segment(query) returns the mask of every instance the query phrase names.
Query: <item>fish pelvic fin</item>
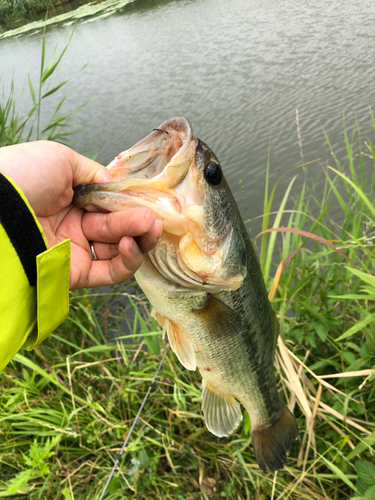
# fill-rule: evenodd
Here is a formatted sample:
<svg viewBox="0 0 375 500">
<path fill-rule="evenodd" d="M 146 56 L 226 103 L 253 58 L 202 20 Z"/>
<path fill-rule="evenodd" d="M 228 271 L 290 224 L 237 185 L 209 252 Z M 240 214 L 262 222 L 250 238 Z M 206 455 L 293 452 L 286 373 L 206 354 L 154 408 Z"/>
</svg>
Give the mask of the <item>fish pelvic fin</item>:
<svg viewBox="0 0 375 500">
<path fill-rule="evenodd" d="M 251 431 L 252 442 L 256 459 L 260 468 L 263 472 L 267 472 L 267 468 L 274 472 L 282 468 L 287 461 L 286 454 L 290 449 L 293 443 L 298 437 L 298 426 L 293 416 L 285 404 L 286 403 L 282 403 L 282 410 L 279 419 L 272 427 L 266 428 L 253 428 Z"/>
<path fill-rule="evenodd" d="M 173 351 L 176 355 L 182 365 L 187 369 L 192 371 L 196 371 L 196 359 L 192 344 L 190 342 L 187 336 L 177 324 L 162 316 L 154 309 L 152 311 L 152 315 L 163 329 L 166 330 L 169 342 Z"/>
<path fill-rule="evenodd" d="M 204 414 L 205 422 L 207 427 L 210 432 L 219 437 L 225 437 L 231 434 L 238 426 L 242 419 L 242 415 L 239 403 L 232 396 L 225 396 L 219 393 L 208 383 L 203 378 L 202 385 L 202 410 Z"/>
</svg>

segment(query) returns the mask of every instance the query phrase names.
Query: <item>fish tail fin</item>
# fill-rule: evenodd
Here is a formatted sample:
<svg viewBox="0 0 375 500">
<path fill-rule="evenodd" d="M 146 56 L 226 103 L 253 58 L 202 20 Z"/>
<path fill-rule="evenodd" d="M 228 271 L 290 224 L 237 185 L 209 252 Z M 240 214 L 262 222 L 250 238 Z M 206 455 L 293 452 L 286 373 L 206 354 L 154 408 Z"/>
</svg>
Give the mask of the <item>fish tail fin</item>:
<svg viewBox="0 0 375 500">
<path fill-rule="evenodd" d="M 252 442 L 256 459 L 260 468 L 267 473 L 267 468 L 274 472 L 282 468 L 287 461 L 286 456 L 287 451 L 291 448 L 293 441 L 298 438 L 298 426 L 292 414 L 284 403 L 282 403 L 282 410 L 279 418 L 273 426 L 268 428 L 253 428 L 251 432 Z"/>
</svg>

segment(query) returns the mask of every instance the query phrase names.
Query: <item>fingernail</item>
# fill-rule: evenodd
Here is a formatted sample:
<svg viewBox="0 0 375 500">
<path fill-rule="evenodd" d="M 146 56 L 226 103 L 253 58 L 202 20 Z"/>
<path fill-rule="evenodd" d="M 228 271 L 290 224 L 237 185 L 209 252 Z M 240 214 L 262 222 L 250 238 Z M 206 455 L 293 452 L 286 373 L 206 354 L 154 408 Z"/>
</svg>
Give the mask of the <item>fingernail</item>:
<svg viewBox="0 0 375 500">
<path fill-rule="evenodd" d="M 153 213 L 151 210 L 147 209 L 145 215 L 145 219 L 148 220 L 150 219 Z"/>
<path fill-rule="evenodd" d="M 130 241 L 129 248 L 132 254 L 134 255 L 138 255 L 140 252 L 140 250 L 136 242 L 132 239 Z"/>
<path fill-rule="evenodd" d="M 157 239 L 159 241 L 161 239 L 163 231 L 163 228 L 162 224 L 160 224 L 161 228 L 160 226 L 160 231 L 158 236 Z"/>
</svg>

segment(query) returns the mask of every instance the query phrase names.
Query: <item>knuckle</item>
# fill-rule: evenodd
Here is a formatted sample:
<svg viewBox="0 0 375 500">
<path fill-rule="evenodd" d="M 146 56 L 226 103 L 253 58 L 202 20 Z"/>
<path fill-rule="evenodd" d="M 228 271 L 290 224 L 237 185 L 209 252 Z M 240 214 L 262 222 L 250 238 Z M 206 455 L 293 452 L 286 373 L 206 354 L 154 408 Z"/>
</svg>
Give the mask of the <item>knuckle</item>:
<svg viewBox="0 0 375 500">
<path fill-rule="evenodd" d="M 116 268 L 117 268 L 115 261 L 113 260 L 111 263 L 109 272 L 110 276 L 110 278 L 113 284 L 117 284 L 121 283 L 121 280 L 118 272 Z"/>
<path fill-rule="evenodd" d="M 98 214 L 96 221 L 97 228 L 96 229 L 100 238 L 105 240 L 108 236 L 109 231 L 108 222 L 108 218 L 106 214 Z"/>
<path fill-rule="evenodd" d="M 118 256 L 119 254 L 119 245 L 115 243 L 111 243 L 110 245 L 109 243 L 109 251 L 112 258 Z"/>
</svg>

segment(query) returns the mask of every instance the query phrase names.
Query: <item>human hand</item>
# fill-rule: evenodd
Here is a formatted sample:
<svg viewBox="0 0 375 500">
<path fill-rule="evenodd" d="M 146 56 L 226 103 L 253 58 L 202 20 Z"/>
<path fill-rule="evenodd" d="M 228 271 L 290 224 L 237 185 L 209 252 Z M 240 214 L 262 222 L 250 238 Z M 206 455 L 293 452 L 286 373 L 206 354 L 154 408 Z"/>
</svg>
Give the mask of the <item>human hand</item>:
<svg viewBox="0 0 375 500">
<path fill-rule="evenodd" d="M 34 211 L 44 231 L 49 248 L 69 238 L 71 242 L 70 290 L 86 287 L 110 285 L 123 282 L 132 276 L 143 262 L 142 253 L 146 253 L 156 245 L 162 231 L 161 221 L 156 221 L 153 212 L 142 208 L 132 209 L 125 212 L 104 213 L 88 213 L 72 204 L 74 187 L 80 184 L 110 182 L 112 178 L 108 170 L 101 165 L 56 142 L 46 141 L 39 141 L 0 148 L 0 170 L 14 181 L 22 190 Z M 99 260 L 91 261 L 89 241 L 94 241 L 94 250 Z"/>
</svg>

